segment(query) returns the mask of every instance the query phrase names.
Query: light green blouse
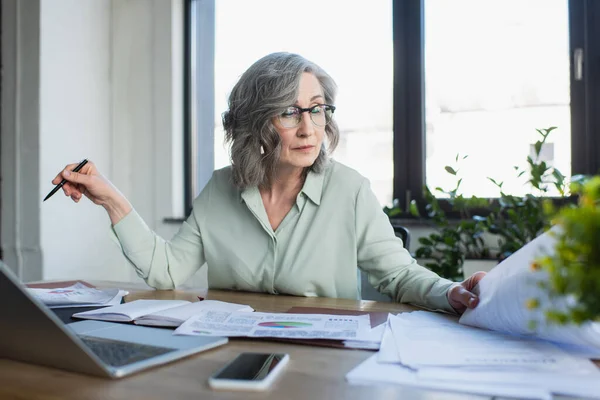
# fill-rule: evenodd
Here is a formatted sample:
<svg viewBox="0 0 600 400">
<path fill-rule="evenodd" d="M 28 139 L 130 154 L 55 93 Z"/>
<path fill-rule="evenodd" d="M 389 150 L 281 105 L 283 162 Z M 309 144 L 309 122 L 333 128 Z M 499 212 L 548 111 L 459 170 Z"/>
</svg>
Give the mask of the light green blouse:
<svg viewBox="0 0 600 400">
<path fill-rule="evenodd" d="M 153 288 L 169 289 L 181 284 L 206 263 L 208 267 L 208 283 L 211 288 L 217 288 L 308 296 L 358 299 L 360 286 L 357 280 L 357 267 L 367 273 L 371 284 L 381 292 L 391 295 L 396 301 L 416 304 L 429 308 L 453 311 L 447 300 L 446 292 L 453 283 L 418 265 L 404 248 L 401 240 L 395 236 L 393 229 L 371 189 L 368 180 L 355 171 L 332 160 L 321 174 L 309 173 L 294 206 L 275 231 L 271 228 L 258 188 L 254 187 L 241 191 L 232 184 L 230 167 L 217 170 L 199 196 L 195 199 L 192 213 L 171 241 L 165 241 L 150 230 L 134 209 L 113 228 L 125 255 L 133 264 L 138 274 Z"/>
</svg>

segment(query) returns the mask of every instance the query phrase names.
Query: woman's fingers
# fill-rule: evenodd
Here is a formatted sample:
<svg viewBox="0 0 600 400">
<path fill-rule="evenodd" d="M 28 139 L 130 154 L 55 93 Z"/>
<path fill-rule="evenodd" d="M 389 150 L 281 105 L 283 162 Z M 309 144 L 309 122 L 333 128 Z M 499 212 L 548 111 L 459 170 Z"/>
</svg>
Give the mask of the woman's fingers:
<svg viewBox="0 0 600 400">
<path fill-rule="evenodd" d="M 72 184 L 69 183 L 65 183 L 62 187 L 63 191 L 65 194 L 65 196 L 70 196 L 73 191 L 73 187 Z"/>
<path fill-rule="evenodd" d="M 58 185 L 64 178 L 63 173 L 66 171 L 71 171 L 79 164 L 75 163 L 72 163 L 74 164 L 70 164 L 66 165 L 64 169 L 58 174 L 56 176 L 52 181 L 52 184 Z"/>
<path fill-rule="evenodd" d="M 452 288 L 449 297 L 450 304 L 460 313 L 464 312 L 468 308 L 473 308 L 477 305 L 478 301 L 477 296 L 472 293 L 463 286 L 461 285 L 457 285 Z"/>
<path fill-rule="evenodd" d="M 82 186 L 86 186 L 86 187 L 92 183 L 93 177 L 89 175 L 83 174 L 85 173 L 74 172 L 67 170 L 62 171 L 62 175 L 68 182 L 73 184 Z"/>
<path fill-rule="evenodd" d="M 71 196 L 76 196 L 80 198 L 82 197 L 82 195 L 85 191 L 85 186 L 77 184 L 69 183 L 65 183 L 62 188 L 66 196 L 73 197 Z"/>
<path fill-rule="evenodd" d="M 52 184 L 57 185 L 61 183 L 64 179 L 65 183 L 61 186 L 65 196 L 70 197 L 74 202 L 78 202 L 83 198 L 84 194 L 93 200 L 93 196 L 90 193 L 89 189 L 102 191 L 102 180 L 98 178 L 95 166 L 90 160 L 77 172 L 72 171 L 80 164 L 78 163 L 74 163 L 66 165 L 63 170 L 52 179 Z"/>
</svg>

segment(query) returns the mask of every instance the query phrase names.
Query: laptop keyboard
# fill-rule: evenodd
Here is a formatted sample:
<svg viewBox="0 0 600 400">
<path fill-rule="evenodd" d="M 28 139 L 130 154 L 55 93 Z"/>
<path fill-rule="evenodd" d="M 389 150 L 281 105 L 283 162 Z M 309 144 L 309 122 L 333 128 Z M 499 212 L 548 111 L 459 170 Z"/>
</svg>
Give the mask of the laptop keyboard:
<svg viewBox="0 0 600 400">
<path fill-rule="evenodd" d="M 119 367 L 167 353 L 176 350 L 171 348 L 166 348 L 140 344 L 136 343 L 112 340 L 86 336 L 78 336 L 90 349 L 94 353 L 104 362 L 109 365 L 115 367 Z"/>
</svg>

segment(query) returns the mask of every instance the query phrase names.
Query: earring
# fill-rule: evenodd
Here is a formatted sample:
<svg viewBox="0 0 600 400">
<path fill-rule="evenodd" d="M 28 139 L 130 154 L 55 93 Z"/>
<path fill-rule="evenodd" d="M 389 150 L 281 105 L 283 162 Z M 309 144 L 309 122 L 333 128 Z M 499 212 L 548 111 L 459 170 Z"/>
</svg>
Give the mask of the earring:
<svg viewBox="0 0 600 400">
<path fill-rule="evenodd" d="M 264 153 L 264 148 L 261 144 L 260 149 L 260 154 L 263 155 Z"/>
</svg>

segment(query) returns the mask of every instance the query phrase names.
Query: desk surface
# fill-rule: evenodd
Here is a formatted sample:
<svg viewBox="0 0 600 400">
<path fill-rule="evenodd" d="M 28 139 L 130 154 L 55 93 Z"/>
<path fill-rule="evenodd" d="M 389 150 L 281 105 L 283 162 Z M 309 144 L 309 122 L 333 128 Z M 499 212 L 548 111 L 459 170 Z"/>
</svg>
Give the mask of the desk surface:
<svg viewBox="0 0 600 400">
<path fill-rule="evenodd" d="M 0 398 L 55 399 L 196 399 L 312 399 L 385 399 L 389 398 L 424 399 L 487 399 L 487 397 L 419 390 L 407 387 L 388 385 L 364 386 L 349 385 L 345 380 L 345 374 L 374 353 L 369 351 L 318 347 L 256 340 L 233 338 L 227 345 L 118 380 L 104 379 L 0 359 Z M 400 312 L 413 310 L 408 306 L 398 304 L 323 298 L 311 298 L 197 289 L 186 289 L 175 291 L 160 291 L 148 290 L 141 285 L 107 282 L 92 282 L 99 287 L 118 287 L 131 290 L 125 301 L 143 298 L 160 299 L 183 299 L 195 301 L 198 295 L 205 298 L 251 305 L 256 311 L 283 312 L 294 306 L 335 308 L 368 311 Z M 207 384 L 208 377 L 240 353 L 245 351 L 264 352 L 284 352 L 290 354 L 290 361 L 284 372 L 269 390 L 261 393 L 222 391 L 211 390 Z"/>
</svg>

